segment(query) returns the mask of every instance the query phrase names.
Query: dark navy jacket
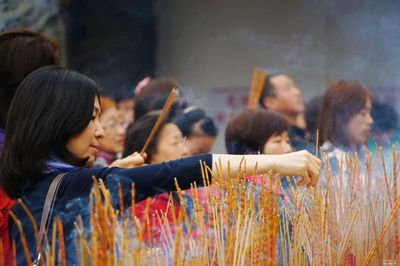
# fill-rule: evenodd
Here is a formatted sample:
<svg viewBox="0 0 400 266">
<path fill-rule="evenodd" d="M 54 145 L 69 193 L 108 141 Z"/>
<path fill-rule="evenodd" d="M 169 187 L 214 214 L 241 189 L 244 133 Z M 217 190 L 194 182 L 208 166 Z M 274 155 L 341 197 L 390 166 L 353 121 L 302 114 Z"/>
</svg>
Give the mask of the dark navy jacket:
<svg viewBox="0 0 400 266">
<path fill-rule="evenodd" d="M 181 189 L 189 189 L 191 183 L 196 182 L 198 186 L 203 186 L 203 181 L 200 166 L 200 161 L 204 161 L 209 167 L 212 167 L 212 154 L 205 154 L 167 162 L 134 168 L 75 168 L 66 173 L 60 184 L 50 222 L 52 223 L 54 218 L 60 216 L 63 222 L 68 265 L 76 264 L 74 221 L 79 214 L 86 225 L 89 224 L 89 196 L 93 183 L 92 177 L 101 178 L 109 189 L 113 198 L 114 207 L 118 208 L 118 183 L 122 183 L 124 206 L 128 207 L 131 200 L 131 184 L 135 183 L 136 202 L 158 194 L 176 190 L 174 180 L 175 176 Z M 39 227 L 42 212 L 47 192 L 53 179 L 61 172 L 55 171 L 48 174 L 45 174 L 40 182 L 34 183 L 25 188 L 22 199 L 26 204 L 33 215 Z M 12 210 L 22 222 L 24 233 L 30 249 L 32 261 L 36 254 L 36 244 L 33 231 L 33 227 L 29 219 L 20 206 L 17 203 Z M 11 239 L 16 241 L 17 259 L 17 265 L 25 265 L 25 259 L 20 239 L 20 235 L 15 224 L 10 221 L 10 233 Z M 50 225 L 48 235 L 51 236 L 51 227 Z"/>
</svg>

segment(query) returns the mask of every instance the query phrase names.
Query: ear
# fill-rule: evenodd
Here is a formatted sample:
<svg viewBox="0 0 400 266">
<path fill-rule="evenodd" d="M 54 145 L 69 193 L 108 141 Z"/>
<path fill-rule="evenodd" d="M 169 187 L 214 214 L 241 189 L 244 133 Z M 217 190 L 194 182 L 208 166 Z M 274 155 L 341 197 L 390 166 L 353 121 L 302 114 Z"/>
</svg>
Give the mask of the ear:
<svg viewBox="0 0 400 266">
<path fill-rule="evenodd" d="M 271 97 L 265 97 L 263 100 L 263 104 L 266 109 L 269 109 L 274 110 L 276 106 L 276 102 L 275 98 Z"/>
</svg>

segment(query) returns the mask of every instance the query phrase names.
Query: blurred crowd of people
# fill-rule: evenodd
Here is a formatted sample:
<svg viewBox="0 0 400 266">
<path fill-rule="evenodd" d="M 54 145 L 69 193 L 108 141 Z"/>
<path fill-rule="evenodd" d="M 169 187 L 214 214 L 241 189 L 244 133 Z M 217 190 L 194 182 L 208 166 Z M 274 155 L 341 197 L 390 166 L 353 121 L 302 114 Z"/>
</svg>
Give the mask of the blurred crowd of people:
<svg viewBox="0 0 400 266">
<path fill-rule="evenodd" d="M 259 102 L 259 109 L 238 111 L 230 120 L 224 132 L 218 132 L 217 125 L 204 108 L 193 105 L 185 99 L 185 95 L 180 95 L 143 155 L 139 155 L 172 89 L 180 86 L 174 78 L 158 77 L 146 77 L 132 89 L 132 94 L 122 99 L 116 99 L 109 95 L 100 95 L 100 109 L 99 120 L 105 134 L 99 139 L 99 147 L 94 163 L 95 167 L 123 166 L 127 157 L 137 158 L 137 164 L 157 164 L 199 154 L 210 153 L 218 134 L 225 134 L 225 145 L 227 154 L 284 154 L 295 151 L 306 150 L 315 153 L 317 128 L 319 132 L 319 140 L 317 144 L 333 158 L 341 159 L 348 152 L 362 154 L 375 149 L 375 143 L 386 147 L 395 139 L 398 126 L 398 116 L 395 109 L 386 103 L 375 100 L 369 88 L 357 81 L 343 80 L 333 81 L 323 93 L 305 103 L 300 89 L 287 73 L 268 75 Z M 2 149 L 8 112 L 14 95 L 18 87 L 27 75 L 40 67 L 60 64 L 60 49 L 59 45 L 40 34 L 25 30 L 10 30 L 0 35 L 0 148 Z M 6 218 L 14 202 L 0 191 L 0 231 L 3 241 L 3 248 L 10 250 L 10 243 L 7 239 L 7 229 Z M 151 206 L 155 209 L 167 209 L 169 194 L 160 194 L 153 197 Z M 144 209 L 144 203 L 139 201 L 137 208 Z"/>
</svg>

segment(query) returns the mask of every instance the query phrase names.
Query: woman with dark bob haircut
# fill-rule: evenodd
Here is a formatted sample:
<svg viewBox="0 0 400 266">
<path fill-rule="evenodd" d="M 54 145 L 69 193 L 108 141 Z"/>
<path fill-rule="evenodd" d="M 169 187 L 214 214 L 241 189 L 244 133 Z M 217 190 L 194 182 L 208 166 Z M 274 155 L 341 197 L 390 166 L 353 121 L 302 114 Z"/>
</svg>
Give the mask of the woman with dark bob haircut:
<svg viewBox="0 0 400 266">
<path fill-rule="evenodd" d="M 340 161 L 345 153 L 350 152 L 356 152 L 361 153 L 366 150 L 366 145 L 371 129 L 373 122 L 371 114 L 371 96 L 369 90 L 360 84 L 353 81 L 339 80 L 334 82 L 330 85 L 325 93 L 321 109 L 318 120 L 318 126 L 320 133 L 320 140 L 323 150 L 327 150 L 331 158 L 335 157 Z"/>
<path fill-rule="evenodd" d="M 182 189 L 189 189 L 192 182 L 203 185 L 199 161 L 203 161 L 217 174 L 214 162 L 222 161 L 222 172 L 226 177 L 228 161 L 233 175 L 238 170 L 242 155 L 207 154 L 156 164 L 133 168 L 90 168 L 99 145 L 98 141 L 104 134 L 99 119 L 100 108 L 98 97 L 99 87 L 95 82 L 83 75 L 60 67 L 44 67 L 33 72 L 21 83 L 12 102 L 6 124 L 6 139 L 0 162 L 0 172 L 1 184 L 11 198 L 22 198 L 32 213 L 36 223 L 40 223 L 47 193 L 52 182 L 61 173 L 65 173 L 60 182 L 49 223 L 58 215 L 63 221 L 68 265 L 76 263 L 73 228 L 74 219 L 79 213 L 85 224 L 88 224 L 89 194 L 93 184 L 92 176 L 103 179 L 112 195 L 117 195 L 117 184 L 121 183 L 123 190 L 123 200 L 130 203 L 130 184 L 135 183 L 136 201 L 175 189 L 174 177 Z M 320 171 L 320 163 L 319 159 L 304 151 L 283 155 L 245 155 L 247 172 L 253 171 L 256 161 L 260 173 L 266 173 L 271 170 L 284 175 L 295 175 L 303 177 L 302 184 L 315 185 Z M 20 206 L 16 205 L 13 210 L 21 221 L 30 250 L 32 260 L 36 255 L 36 247 L 33 228 L 29 219 Z M 10 224 L 11 238 L 16 242 L 17 264 L 25 264 L 20 237 L 16 224 Z M 47 232 L 51 235 L 51 229 Z"/>
<path fill-rule="evenodd" d="M 284 154 L 289 152 L 293 149 L 289 143 L 288 131 L 289 125 L 285 118 L 278 114 L 264 109 L 257 109 L 253 110 L 246 110 L 241 112 L 232 118 L 228 123 L 225 133 L 225 143 L 228 154 Z"/>
</svg>

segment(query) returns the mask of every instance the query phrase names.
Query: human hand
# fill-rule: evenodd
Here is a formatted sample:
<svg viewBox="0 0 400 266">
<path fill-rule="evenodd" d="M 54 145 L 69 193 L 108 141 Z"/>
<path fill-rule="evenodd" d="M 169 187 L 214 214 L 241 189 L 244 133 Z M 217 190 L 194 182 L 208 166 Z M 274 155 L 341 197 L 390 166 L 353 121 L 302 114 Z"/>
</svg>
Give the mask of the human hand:
<svg viewBox="0 0 400 266">
<path fill-rule="evenodd" d="M 271 158 L 273 163 L 273 171 L 280 174 L 282 176 L 299 176 L 303 178 L 296 185 L 301 186 L 307 185 L 308 187 L 313 186 L 317 183 L 319 177 L 321 166 L 321 162 L 318 158 L 303 149 L 302 151 L 279 155 L 276 155 Z"/>
<path fill-rule="evenodd" d="M 145 164 L 145 161 L 147 157 L 147 155 L 145 152 L 142 157 L 139 152 L 134 152 L 134 153 L 124 158 L 116 160 L 109 166 L 111 167 L 130 168 L 141 166 Z"/>
</svg>

